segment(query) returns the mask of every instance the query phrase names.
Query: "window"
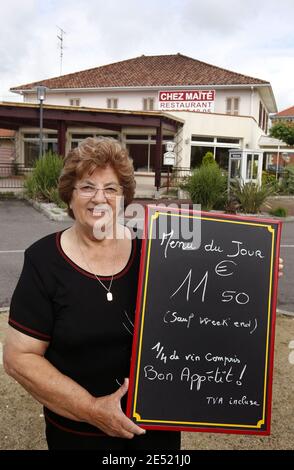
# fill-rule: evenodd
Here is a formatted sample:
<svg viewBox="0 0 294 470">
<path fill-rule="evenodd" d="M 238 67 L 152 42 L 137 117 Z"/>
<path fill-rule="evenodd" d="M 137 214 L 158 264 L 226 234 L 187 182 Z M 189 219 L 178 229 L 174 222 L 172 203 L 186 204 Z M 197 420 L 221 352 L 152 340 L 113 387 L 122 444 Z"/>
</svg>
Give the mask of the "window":
<svg viewBox="0 0 294 470">
<path fill-rule="evenodd" d="M 89 137 L 94 137 L 94 134 L 72 134 L 72 140 L 81 140 L 85 139 Z"/>
<path fill-rule="evenodd" d="M 162 140 L 165 141 L 174 141 L 174 136 L 173 134 L 167 135 L 164 134 L 162 137 Z M 150 137 L 152 141 L 156 141 L 156 135 L 151 135 Z"/>
<path fill-rule="evenodd" d="M 263 106 L 261 102 L 259 104 L 259 119 L 258 121 L 259 127 L 262 127 L 262 120 Z"/>
<path fill-rule="evenodd" d="M 215 152 L 215 160 L 222 169 L 228 170 L 229 160 L 229 153 L 228 148 L 222 148 L 216 147 Z"/>
<path fill-rule="evenodd" d="M 247 179 L 255 179 L 257 178 L 258 168 L 258 163 L 259 155 L 255 154 L 249 154 L 248 153 L 247 158 L 246 178 Z"/>
<path fill-rule="evenodd" d="M 262 119 L 262 124 L 261 126 L 264 131 L 265 125 L 265 116 L 266 114 L 265 109 L 263 106 Z"/>
<path fill-rule="evenodd" d="M 214 137 L 201 136 L 195 135 L 197 136 L 193 135 L 192 136 L 192 141 L 207 142 L 212 142 L 214 141 Z"/>
<path fill-rule="evenodd" d="M 229 155 L 229 148 L 237 148 L 241 146 L 241 142 L 239 138 L 204 136 L 200 136 L 194 135 L 191 139 L 191 168 L 197 167 L 201 165 L 202 159 L 207 151 L 211 151 L 214 155 L 216 161 L 220 167 L 227 170 L 228 169 Z"/>
<path fill-rule="evenodd" d="M 142 172 L 155 172 L 156 148 L 156 141 L 154 135 L 146 134 L 126 134 L 126 144 L 133 162 L 135 171 Z M 174 135 L 164 135 L 162 139 L 170 140 L 174 140 Z M 163 140 L 162 145 L 162 158 L 165 151 L 165 144 Z"/>
<path fill-rule="evenodd" d="M 143 99 L 143 110 L 146 111 L 153 111 L 154 109 L 154 98 L 148 97 Z"/>
<path fill-rule="evenodd" d="M 131 157 L 133 161 L 134 169 L 136 171 L 145 172 L 152 171 L 150 168 L 150 146 L 147 144 L 127 144 L 127 148 Z"/>
<path fill-rule="evenodd" d="M 24 151 L 24 161 L 25 167 L 31 168 L 34 164 L 34 163 L 39 157 L 39 132 L 35 133 L 23 133 Z M 51 152 L 58 153 L 57 134 L 56 132 L 49 133 L 45 132 L 43 135 L 43 147 L 44 153 Z"/>
<path fill-rule="evenodd" d="M 110 134 L 94 133 L 88 134 L 90 133 L 79 133 L 75 134 L 72 134 L 71 137 L 71 149 L 72 149 L 78 146 L 81 141 L 89 137 L 95 138 L 96 137 L 109 137 L 118 140 L 119 138 L 118 134 Z"/>
<path fill-rule="evenodd" d="M 261 101 L 259 104 L 259 119 L 258 123 L 260 128 L 266 133 L 267 133 L 268 129 L 268 113 L 267 113 L 265 108 L 262 103 Z"/>
<path fill-rule="evenodd" d="M 70 106 L 74 106 L 79 107 L 80 105 L 80 98 L 72 98 L 68 101 L 70 102 Z"/>
<path fill-rule="evenodd" d="M 238 115 L 239 113 L 239 98 L 237 97 L 228 97 L 226 100 L 226 114 L 234 115 Z"/>
<path fill-rule="evenodd" d="M 134 168 L 136 172 L 155 172 L 156 150 L 156 146 L 149 143 L 150 144 L 127 144 L 127 148 L 129 152 L 130 156 L 133 160 Z M 165 151 L 164 146 L 162 146 L 161 157 L 161 166 L 162 164 L 163 155 Z"/>
<path fill-rule="evenodd" d="M 238 144 L 239 146 L 240 142 L 240 139 L 232 138 L 225 138 L 219 137 L 215 140 L 219 143 L 234 144 Z"/>
<path fill-rule="evenodd" d="M 265 118 L 264 127 L 264 131 L 267 135 L 268 131 L 268 115 L 265 111 Z"/>
<path fill-rule="evenodd" d="M 232 158 L 231 161 L 231 169 L 230 178 L 232 179 L 236 178 L 240 178 L 241 174 L 241 158 Z"/>
<path fill-rule="evenodd" d="M 127 140 L 148 140 L 149 138 L 149 136 L 148 135 L 136 134 L 127 134 L 126 137 Z"/>
<path fill-rule="evenodd" d="M 202 162 L 202 160 L 205 154 L 209 151 L 213 153 L 214 153 L 214 148 L 212 147 L 195 146 L 191 146 L 191 168 L 195 168 L 200 166 Z"/>
<path fill-rule="evenodd" d="M 107 109 L 117 109 L 118 107 L 118 98 L 107 98 Z"/>
</svg>

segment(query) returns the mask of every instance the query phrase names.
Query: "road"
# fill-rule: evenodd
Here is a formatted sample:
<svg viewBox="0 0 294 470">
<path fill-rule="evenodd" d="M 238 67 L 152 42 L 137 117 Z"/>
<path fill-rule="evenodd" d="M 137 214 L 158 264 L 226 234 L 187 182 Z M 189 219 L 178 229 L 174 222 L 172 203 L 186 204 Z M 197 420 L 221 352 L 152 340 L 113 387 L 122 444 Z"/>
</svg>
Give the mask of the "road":
<svg viewBox="0 0 294 470">
<path fill-rule="evenodd" d="M 37 240 L 46 235 L 68 227 L 71 223 L 57 222 L 51 221 L 45 216 L 34 209 L 26 201 L 20 200 L 0 200 L 0 308 L 8 306 L 22 268 L 25 249 Z"/>
<path fill-rule="evenodd" d="M 31 207 L 26 201 L 18 200 L 13 200 L 9 201 L 0 201 L 0 308 L 9 306 L 10 300 L 20 274 L 23 262 L 23 253 L 25 249 L 35 241 L 44 236 L 50 233 L 58 231 L 70 226 L 70 222 L 57 222 L 51 221 Z M 284 260 L 285 265 L 284 272 L 284 276 L 279 280 L 278 308 L 284 311 L 290 312 L 294 312 L 294 290 L 293 286 L 294 272 L 294 222 L 285 222 L 283 225 L 281 245 L 281 256 Z"/>
</svg>

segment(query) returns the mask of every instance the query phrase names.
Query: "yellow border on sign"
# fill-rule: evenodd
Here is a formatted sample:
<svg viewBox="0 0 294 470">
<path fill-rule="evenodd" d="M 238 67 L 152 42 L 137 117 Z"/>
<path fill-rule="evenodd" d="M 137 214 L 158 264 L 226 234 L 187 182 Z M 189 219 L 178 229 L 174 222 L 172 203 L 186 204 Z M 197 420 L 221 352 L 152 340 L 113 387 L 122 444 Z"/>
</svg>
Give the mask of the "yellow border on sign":
<svg viewBox="0 0 294 470">
<path fill-rule="evenodd" d="M 199 425 L 204 426 L 248 428 L 255 429 L 260 428 L 265 422 L 266 392 L 266 379 L 268 371 L 268 359 L 270 327 L 270 311 L 272 291 L 272 280 L 274 249 L 274 238 L 275 230 L 271 225 L 251 222 L 225 219 L 221 219 L 184 214 L 164 212 L 156 211 L 150 218 L 148 234 L 151 234 L 148 241 L 146 272 L 143 294 L 142 313 L 142 318 L 140 326 L 139 346 L 138 351 L 137 367 L 134 391 L 133 414 L 133 418 L 137 418 L 137 422 L 144 423 L 172 424 L 175 425 Z M 227 223 L 256 226 L 266 228 L 270 233 L 272 237 L 271 249 L 270 272 L 270 276 L 268 300 L 268 317 L 267 324 L 266 347 L 266 353 L 264 377 L 263 407 L 262 414 L 262 419 L 257 422 L 256 425 L 233 424 L 227 423 L 215 423 L 203 422 L 181 421 L 156 420 L 144 419 L 137 410 L 137 404 L 139 377 L 142 348 L 144 324 L 149 274 L 149 270 L 153 227 L 153 221 L 157 219 L 159 215 L 172 216 L 197 219 Z"/>
</svg>

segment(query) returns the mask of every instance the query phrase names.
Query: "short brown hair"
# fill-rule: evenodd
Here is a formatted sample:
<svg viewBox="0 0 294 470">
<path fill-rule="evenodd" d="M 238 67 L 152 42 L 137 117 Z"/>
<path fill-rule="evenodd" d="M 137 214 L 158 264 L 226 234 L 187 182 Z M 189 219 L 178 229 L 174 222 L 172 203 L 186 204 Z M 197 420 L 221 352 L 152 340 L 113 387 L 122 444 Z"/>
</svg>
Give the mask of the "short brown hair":
<svg viewBox="0 0 294 470">
<path fill-rule="evenodd" d="M 112 138 L 89 138 L 82 141 L 77 147 L 70 151 L 64 161 L 64 166 L 60 176 L 58 188 L 60 197 L 68 206 L 68 214 L 74 219 L 74 215 L 69 206 L 76 181 L 81 178 L 85 173 L 92 174 L 98 168 L 105 168 L 109 165 L 116 172 L 120 184 L 123 188 L 124 202 L 126 207 L 132 201 L 134 196 L 136 183 L 135 183 L 133 163 L 128 153 L 127 149 L 123 148 L 119 142 Z"/>
</svg>

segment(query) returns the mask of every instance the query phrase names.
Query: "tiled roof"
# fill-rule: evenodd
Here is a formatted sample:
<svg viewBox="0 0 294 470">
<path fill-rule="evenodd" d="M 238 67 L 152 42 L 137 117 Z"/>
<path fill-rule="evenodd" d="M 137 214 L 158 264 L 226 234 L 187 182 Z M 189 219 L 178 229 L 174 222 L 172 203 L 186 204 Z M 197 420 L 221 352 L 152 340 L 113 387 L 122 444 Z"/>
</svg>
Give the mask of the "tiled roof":
<svg viewBox="0 0 294 470">
<path fill-rule="evenodd" d="M 274 118 L 279 117 L 294 117 L 294 106 L 290 107 L 276 114 L 275 114 Z"/>
<path fill-rule="evenodd" d="M 15 132 L 14 130 L 0 129 L 0 138 L 10 138 L 15 136 Z"/>
<path fill-rule="evenodd" d="M 269 84 L 269 82 L 237 73 L 179 54 L 173 55 L 147 56 L 142 56 L 66 75 L 27 84 L 11 88 L 11 90 L 29 90 L 39 85 L 42 85 L 52 89 L 77 88 L 133 87 L 187 86 L 212 85 L 265 84 Z"/>
</svg>

